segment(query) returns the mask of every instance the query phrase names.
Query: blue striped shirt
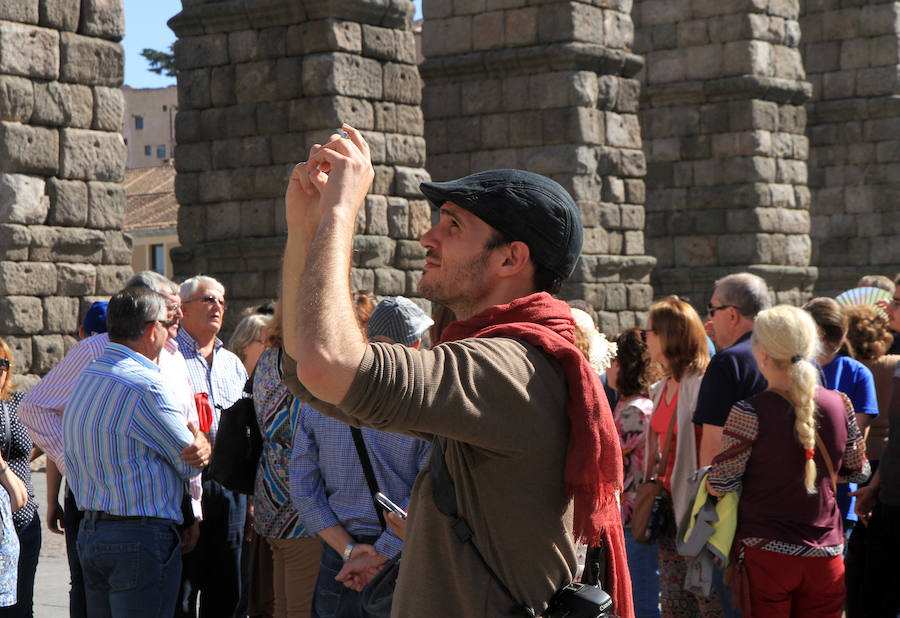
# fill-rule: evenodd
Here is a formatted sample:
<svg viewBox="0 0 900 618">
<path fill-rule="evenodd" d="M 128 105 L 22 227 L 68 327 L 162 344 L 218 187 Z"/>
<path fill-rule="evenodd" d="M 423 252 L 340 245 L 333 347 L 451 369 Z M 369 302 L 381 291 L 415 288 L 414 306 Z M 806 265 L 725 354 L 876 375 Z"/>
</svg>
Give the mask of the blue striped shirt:
<svg viewBox="0 0 900 618">
<path fill-rule="evenodd" d="M 215 339 L 212 364 L 208 364 L 205 357 L 200 353 L 198 342 L 182 327 L 175 340 L 186 362 L 194 393 L 207 393 L 213 410 L 213 420 L 209 434 L 210 441 L 214 443 L 221 411 L 228 408 L 242 396 L 243 389 L 248 379 L 245 367 L 237 356 L 223 347 L 222 340 Z"/>
<path fill-rule="evenodd" d="M 294 406 L 302 405 L 299 422 L 294 437 L 289 473 L 291 498 L 308 532 L 314 534 L 328 527 L 340 525 L 352 536 L 379 536 L 373 547 L 383 556 L 392 557 L 401 551 L 402 543 L 389 529 L 382 531 L 349 426 L 339 421 L 323 415 L 307 405 L 294 401 Z M 416 477 L 428 459 L 430 445 L 424 441 L 406 436 L 362 428 L 362 433 L 380 491 L 401 507 L 406 509 Z"/>
<path fill-rule="evenodd" d="M 80 509 L 101 511 L 120 516 L 145 516 L 182 521 L 181 504 L 185 482 L 197 471 L 181 460 L 182 449 L 194 442 L 183 415 L 161 377 L 159 366 L 140 354 L 122 345 L 109 342 L 102 356 L 87 366 L 74 383 L 69 401 L 63 415 L 63 434 L 68 481 Z"/>
</svg>

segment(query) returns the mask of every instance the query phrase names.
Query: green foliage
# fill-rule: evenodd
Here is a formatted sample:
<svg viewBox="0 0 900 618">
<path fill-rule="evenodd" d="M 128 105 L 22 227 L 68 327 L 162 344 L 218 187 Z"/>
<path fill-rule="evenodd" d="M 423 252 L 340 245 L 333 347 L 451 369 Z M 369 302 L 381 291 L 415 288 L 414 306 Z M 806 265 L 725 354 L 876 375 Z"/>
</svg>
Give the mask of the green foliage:
<svg viewBox="0 0 900 618">
<path fill-rule="evenodd" d="M 147 60 L 150 65 L 148 70 L 157 74 L 172 77 L 176 77 L 176 72 L 174 60 L 174 43 L 169 48 L 168 52 L 146 48 L 141 51 L 141 55 Z"/>
</svg>

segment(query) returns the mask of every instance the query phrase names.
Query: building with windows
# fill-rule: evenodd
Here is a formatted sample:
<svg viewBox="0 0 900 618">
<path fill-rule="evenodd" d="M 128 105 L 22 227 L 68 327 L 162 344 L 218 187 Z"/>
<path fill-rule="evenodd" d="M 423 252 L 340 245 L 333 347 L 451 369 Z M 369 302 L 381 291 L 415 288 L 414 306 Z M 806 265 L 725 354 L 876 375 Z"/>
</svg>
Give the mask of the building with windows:
<svg viewBox="0 0 900 618">
<path fill-rule="evenodd" d="M 177 87 L 173 85 L 165 88 L 150 88 L 136 89 L 125 85 L 122 89 L 125 101 L 125 114 L 123 134 L 127 147 L 126 169 L 151 167 L 161 165 L 172 159 L 175 143 L 174 121 L 177 110 Z"/>
<path fill-rule="evenodd" d="M 136 272 L 142 270 L 153 270 L 170 278 L 174 275 L 169 250 L 179 245 L 177 231 L 178 204 L 175 198 L 174 189 L 175 168 L 169 162 L 164 165 L 125 170 L 125 187 L 127 199 L 125 230 L 133 238 L 132 267 Z"/>
</svg>

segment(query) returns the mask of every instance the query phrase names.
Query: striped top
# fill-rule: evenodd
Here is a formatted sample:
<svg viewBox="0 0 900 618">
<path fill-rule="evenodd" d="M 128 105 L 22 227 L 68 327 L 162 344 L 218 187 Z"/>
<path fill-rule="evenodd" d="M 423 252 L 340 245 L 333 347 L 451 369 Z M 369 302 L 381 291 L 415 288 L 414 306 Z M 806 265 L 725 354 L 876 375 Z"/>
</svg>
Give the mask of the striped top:
<svg viewBox="0 0 900 618">
<path fill-rule="evenodd" d="M 182 413 L 174 404 L 169 389 L 164 383 L 158 366 L 142 355 L 124 346 L 109 342 L 103 355 L 89 365 L 76 380 L 63 417 L 63 434 L 69 485 L 80 509 L 101 511 L 122 516 L 144 516 L 183 521 L 180 506 L 185 481 L 197 471 L 182 461 L 180 452 L 194 441 Z"/>
<path fill-rule="evenodd" d="M 24 395 L 18 410 L 19 418 L 28 429 L 33 441 L 56 463 L 62 474 L 66 474 L 63 441 L 62 417 L 64 409 L 70 398 L 75 381 L 85 368 L 104 353 L 108 340 L 107 332 L 86 338 L 77 343 L 53 369 Z M 162 377 L 167 386 L 172 389 L 174 401 L 182 411 L 186 420 L 199 426 L 198 416 L 193 397 L 193 391 L 185 361 L 174 340 L 169 340 L 161 352 L 158 361 Z M 202 486 L 199 472 L 190 482 L 193 513 L 198 519 L 202 519 L 201 506 Z"/>
<path fill-rule="evenodd" d="M 214 443 L 222 410 L 227 409 L 240 398 L 248 378 L 244 365 L 236 355 L 224 348 L 221 340 L 216 337 L 212 363 L 208 364 L 205 357 L 200 353 L 197 341 L 182 327 L 175 340 L 187 366 L 194 393 L 207 393 L 213 410 L 213 420 L 209 433 L 210 442 Z"/>
<path fill-rule="evenodd" d="M 294 398 L 283 383 L 280 349 L 268 347 L 261 355 L 254 372 L 253 393 L 254 408 L 263 439 L 263 448 L 257 471 L 254 493 L 252 497 L 254 512 L 253 525 L 257 533 L 267 537 L 289 539 L 308 536 L 296 510 L 292 504 L 289 491 L 289 468 L 294 431 L 299 420 L 300 408 L 292 405 Z"/>
</svg>

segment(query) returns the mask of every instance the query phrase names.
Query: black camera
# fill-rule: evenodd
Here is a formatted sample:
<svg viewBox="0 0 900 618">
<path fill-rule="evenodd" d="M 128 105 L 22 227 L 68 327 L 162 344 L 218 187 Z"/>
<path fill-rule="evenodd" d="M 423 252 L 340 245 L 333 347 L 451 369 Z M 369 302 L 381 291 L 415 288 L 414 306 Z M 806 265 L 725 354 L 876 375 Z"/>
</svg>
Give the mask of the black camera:
<svg viewBox="0 0 900 618">
<path fill-rule="evenodd" d="M 554 594 L 549 603 L 546 612 L 542 615 L 547 618 L 613 618 L 612 609 L 613 602 L 608 593 L 598 586 L 575 583 L 571 583 Z"/>
</svg>

